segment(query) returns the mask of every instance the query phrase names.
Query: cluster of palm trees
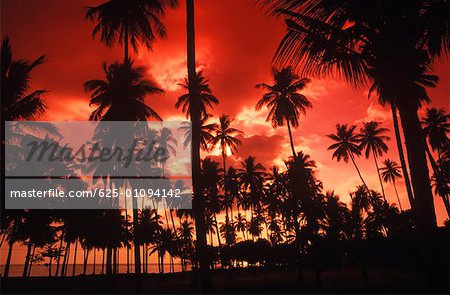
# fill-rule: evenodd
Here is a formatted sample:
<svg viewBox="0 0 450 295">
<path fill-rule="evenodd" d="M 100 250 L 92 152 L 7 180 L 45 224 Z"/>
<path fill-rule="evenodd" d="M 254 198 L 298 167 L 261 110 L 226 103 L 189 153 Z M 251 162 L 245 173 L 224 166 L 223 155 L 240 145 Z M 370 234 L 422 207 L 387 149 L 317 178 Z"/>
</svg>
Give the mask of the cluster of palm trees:
<svg viewBox="0 0 450 295">
<path fill-rule="evenodd" d="M 449 25 L 439 12 L 448 5 L 441 1 L 418 1 L 397 5 L 395 1 L 308 1 L 262 0 L 270 12 L 284 16 L 289 29 L 277 52 L 276 61 L 284 66 L 273 70 L 273 84 L 260 83 L 256 87 L 266 91 L 256 105 L 256 109 L 268 108 L 267 120 L 275 127 L 287 126 L 292 156 L 287 159 L 284 167 L 273 167 L 268 171 L 253 157 L 245 158 L 237 168 L 227 164 L 228 157 L 237 157 L 243 132 L 233 127 L 233 117 L 221 115 L 216 123 L 212 123 L 210 111 L 219 101 L 213 94 L 204 75 L 195 69 L 194 0 L 187 0 L 187 54 L 188 76 L 182 85 L 186 92 L 176 104 L 192 123 L 183 127 L 186 131 L 185 144 L 192 146 L 193 210 L 164 210 L 164 219 L 157 210 L 146 209 L 138 210 L 134 203 L 130 217 L 127 210 L 91 210 L 80 217 L 76 210 L 52 211 L 9 210 L 2 212 L 1 243 L 8 241 L 9 249 L 4 275 L 8 277 L 13 245 L 19 241 L 28 247 L 22 276 L 30 275 L 32 265 L 47 257 L 50 275 L 52 262 L 56 261 L 55 275 L 63 276 L 69 274 L 70 256 L 74 246 L 72 275 L 74 275 L 79 245 L 83 250 L 84 274 L 91 254 L 95 265 L 98 251 L 102 251 L 101 273 L 112 274 L 118 272 L 121 248 L 126 248 L 127 272 L 133 263 L 135 273 L 148 272 L 149 257 L 157 252 L 159 272 L 164 272 L 164 261 L 168 254 L 172 272 L 177 258 L 186 270 L 187 263 L 199 271 L 202 285 L 206 290 L 210 284 L 208 269 L 213 265 L 212 256 L 223 265 L 230 264 L 223 256 L 227 249 L 245 241 L 265 239 L 274 247 L 281 244 L 293 245 L 296 262 L 323 238 L 333 241 L 366 239 L 389 236 L 405 226 L 404 220 L 413 218 L 419 232 L 434 231 L 436 224 L 431 183 L 442 198 L 449 214 L 450 181 L 449 116 L 442 110 L 431 108 L 421 122 L 417 113 L 422 102 L 429 100 L 425 88 L 435 86 L 438 78 L 430 74 L 432 61 L 450 47 L 448 31 L 439 29 Z M 324 192 L 322 182 L 315 176 L 315 163 L 308 155 L 296 150 L 292 129 L 299 126 L 299 117 L 313 105 L 301 92 L 311 80 L 298 76 L 294 71 L 301 65 L 304 74 L 337 74 L 356 86 L 371 85 L 371 93 L 377 93 L 381 103 L 391 105 L 401 165 L 386 158 L 379 168 L 379 160 L 387 151 L 388 130 L 378 122 L 364 122 L 358 134 L 354 125 L 338 124 L 336 133 L 327 136 L 336 142 L 329 147 L 337 161 L 353 162 L 363 185 L 350 195 L 351 203 L 349 207 L 332 192 Z M 140 45 L 150 50 L 154 41 L 167 35 L 162 19 L 166 10 L 178 6 L 177 0 L 110 0 L 87 10 L 86 17 L 95 22 L 94 37 L 100 34 L 100 41 L 110 46 L 117 42 L 124 46 L 124 61 L 103 65 L 106 80 L 91 80 L 84 84 L 86 91 L 91 93 L 90 104 L 96 107 L 89 119 L 99 121 L 144 121 L 150 119 L 163 120 L 144 100 L 148 95 L 163 94 L 163 90 L 145 78 L 145 69 L 135 65 L 130 57 L 129 44 L 136 53 Z M 41 97 L 43 90 L 29 92 L 30 71 L 43 62 L 43 56 L 33 62 L 13 60 L 9 42 L 6 38 L 1 49 L 2 131 L 6 120 L 29 120 L 45 111 L 46 107 Z M 380 183 L 381 194 L 368 187 L 356 163 L 356 158 L 364 153 L 366 159 L 372 156 Z M 395 182 L 404 176 L 413 214 L 402 209 Z M 393 183 L 401 212 L 387 201 L 383 181 Z M 222 163 L 214 161 L 211 157 L 201 158 L 201 152 L 209 152 L 215 148 L 220 150 Z M 404 156 L 397 118 L 399 112 L 407 149 L 408 167 Z M 428 173 L 427 154 L 434 172 L 432 178 Z M 213 256 L 207 245 L 214 246 L 214 239 L 218 243 Z M 5 159 L 4 148 L 5 139 L 3 134 L 1 158 Z M 438 152 L 438 161 L 434 160 L 432 151 Z M 174 220 L 173 213 L 178 217 L 178 226 Z"/>
</svg>

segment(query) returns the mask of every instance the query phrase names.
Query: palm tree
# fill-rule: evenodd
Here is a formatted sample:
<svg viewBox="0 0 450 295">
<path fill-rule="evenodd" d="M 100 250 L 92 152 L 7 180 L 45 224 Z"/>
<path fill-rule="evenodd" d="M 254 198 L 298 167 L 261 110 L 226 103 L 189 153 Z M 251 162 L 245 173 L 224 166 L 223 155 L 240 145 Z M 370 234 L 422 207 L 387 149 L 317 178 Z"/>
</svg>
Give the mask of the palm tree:
<svg viewBox="0 0 450 295">
<path fill-rule="evenodd" d="M 186 118 L 189 118 L 191 115 L 192 102 L 194 98 L 198 98 L 200 116 L 207 119 L 207 107 L 212 108 L 214 105 L 219 103 L 218 99 L 213 95 L 209 85 L 209 81 L 203 75 L 203 71 L 198 71 L 191 81 L 189 78 L 184 80 L 184 83 L 178 84 L 189 92 L 180 96 L 175 106 L 178 110 L 181 106 L 182 112 L 186 114 Z"/>
<path fill-rule="evenodd" d="M 151 51 L 154 42 L 158 37 L 162 39 L 167 37 L 166 29 L 161 19 L 164 17 L 166 9 L 171 8 L 176 8 L 179 4 L 178 0 L 135 0 L 131 1 L 125 0 L 111 0 L 94 7 L 88 7 L 85 18 L 97 22 L 93 32 L 93 38 L 100 32 L 100 41 L 110 47 L 117 41 L 119 44 L 124 46 L 124 63 L 129 61 L 129 43 L 132 47 L 136 53 L 139 43 Z"/>
<path fill-rule="evenodd" d="M 164 228 L 159 230 L 156 234 L 156 240 L 152 250 L 150 254 L 157 251 L 159 254 L 159 261 L 161 265 L 161 273 L 164 273 L 164 257 L 166 253 L 167 253 L 173 257 L 177 254 L 177 238 L 175 233 L 169 228 Z"/>
<path fill-rule="evenodd" d="M 439 159 L 441 159 L 441 151 L 446 143 L 449 141 L 447 134 L 450 133 L 450 123 L 447 122 L 450 120 L 450 114 L 446 114 L 444 109 L 428 108 L 426 111 L 426 116 L 422 119 L 423 130 L 433 151 L 437 151 Z M 431 156 L 431 153 L 429 153 L 430 161 L 434 161 Z"/>
<path fill-rule="evenodd" d="M 367 159 L 370 155 L 372 153 L 377 171 L 377 173 L 380 183 L 382 191 L 383 197 L 386 200 L 384 189 L 382 182 L 377 160 L 377 156 L 381 156 L 389 149 L 385 142 L 386 141 L 391 139 L 388 136 L 382 135 L 390 130 L 389 129 L 380 127 L 381 123 L 373 121 L 368 122 L 364 122 L 362 127 L 360 131 L 361 132 L 359 137 L 360 145 L 359 147 L 361 151 L 365 151 L 365 155 Z"/>
<path fill-rule="evenodd" d="M 274 128 L 287 124 L 293 156 L 296 157 L 296 154 L 291 129 L 291 124 L 295 129 L 299 124 L 298 120 L 301 113 L 305 114 L 307 108 L 311 108 L 313 106 L 306 97 L 297 91 L 303 90 L 310 80 L 306 78 L 300 78 L 293 71 L 291 67 L 287 67 L 280 70 L 274 68 L 272 69 L 273 85 L 269 85 L 265 83 L 257 84 L 256 87 L 269 91 L 256 103 L 256 110 L 260 110 L 263 106 L 267 106 L 269 113 L 266 120 L 271 122 Z"/>
<path fill-rule="evenodd" d="M 399 196 L 396 187 L 396 180 L 402 177 L 401 173 L 400 168 L 396 162 L 389 159 L 387 159 L 382 162 L 384 166 L 380 168 L 381 174 L 381 176 L 384 182 L 390 182 L 393 184 L 397 199 L 399 203 L 400 210 L 403 211 Z"/>
<path fill-rule="evenodd" d="M 47 108 L 41 96 L 46 91 L 42 90 L 30 91 L 30 81 L 32 71 L 38 66 L 44 62 L 44 55 L 33 61 L 21 60 L 14 60 L 8 36 L 3 39 L 0 52 L 1 72 L 1 106 L 0 111 L 1 131 L 1 137 L 0 146 L 2 159 L 6 159 L 5 150 L 6 141 L 5 134 L 6 121 L 25 120 L 33 119 L 44 113 Z M 14 243 L 18 240 L 16 236 L 15 232 L 21 222 L 21 216 L 20 211 L 10 210 L 4 212 L 4 199 L 1 198 L 0 203 L 2 231 L 8 239 L 9 245 L 8 253 L 4 271 L 4 277 L 8 277 L 11 258 Z M 5 192 L 5 164 L 0 167 L 1 176 L 1 190 Z"/>
<path fill-rule="evenodd" d="M 252 216 L 255 209 L 260 206 L 261 195 L 263 187 L 264 178 L 266 174 L 265 169 L 261 163 L 255 163 L 255 157 L 250 156 L 241 163 L 242 168 L 238 169 L 237 175 L 240 182 L 245 195 L 247 208 L 250 207 L 252 211 Z"/>
<path fill-rule="evenodd" d="M 46 106 L 41 97 L 46 91 L 40 90 L 29 91 L 30 87 L 31 72 L 38 66 L 44 63 L 45 56 L 41 56 L 34 61 L 20 60 L 13 60 L 12 52 L 8 36 L 3 39 L 1 50 L 1 94 L 2 100 L 1 113 L 2 121 L 25 120 L 29 120 L 37 117 L 45 112 Z"/>
<path fill-rule="evenodd" d="M 246 218 L 243 214 L 239 213 L 238 214 L 235 218 L 236 220 L 236 230 L 242 232 L 242 236 L 245 241 L 246 237 L 245 239 L 245 234 L 247 227 L 247 222 Z"/>
<path fill-rule="evenodd" d="M 332 134 L 326 135 L 330 138 L 337 142 L 328 147 L 328 150 L 335 150 L 332 156 L 333 159 L 336 158 L 338 162 L 342 159 L 347 163 L 350 158 L 355 167 L 359 176 L 367 191 L 369 190 L 365 182 L 355 161 L 354 155 L 360 156 L 361 150 L 358 144 L 359 139 L 358 135 L 353 132 L 357 127 L 353 125 L 349 127 L 345 124 L 336 124 L 337 134 Z"/>
<path fill-rule="evenodd" d="M 335 195 L 334 191 L 328 191 L 325 195 L 325 209 L 325 229 L 327 236 L 333 240 L 337 240 L 341 239 L 345 230 L 345 224 L 349 218 L 350 213 L 345 203 L 340 201 L 339 196 Z"/>
<path fill-rule="evenodd" d="M 121 120 L 122 121 L 144 121 L 148 118 L 153 118 L 158 120 L 162 120 L 160 116 L 150 107 L 144 103 L 145 97 L 150 94 L 161 94 L 165 93 L 152 82 L 144 78 L 146 75 L 144 67 L 136 67 L 135 67 L 132 62 L 123 64 L 115 63 L 108 66 L 104 62 L 103 67 L 106 76 L 106 80 L 91 80 L 84 83 L 85 92 L 92 92 L 90 105 L 98 106 L 91 114 L 89 119 L 96 121 L 100 120 L 109 121 Z"/>
<path fill-rule="evenodd" d="M 228 151 L 229 150 L 232 156 L 237 153 L 237 146 L 243 144 L 240 140 L 235 137 L 244 133 L 236 128 L 231 127 L 233 119 L 226 115 L 222 115 L 219 119 L 219 124 L 215 124 L 213 131 L 215 133 L 210 141 L 213 146 L 217 146 L 218 145 L 221 151 L 223 164 L 223 184 L 224 194 L 225 200 L 228 200 L 226 175 L 227 177 L 226 159 Z M 226 222 L 228 227 L 228 201 L 225 205 L 226 218 Z"/>
<path fill-rule="evenodd" d="M 417 224 L 421 231 L 426 232 L 436 228 L 436 220 L 426 158 L 426 149 L 417 112 L 422 102 L 430 100 L 424 87 L 433 87 L 437 81 L 437 77 L 429 74 L 434 59 L 438 58 L 450 48 L 447 11 L 449 3 L 441 1 L 414 1 L 406 3 L 393 1 L 362 1 L 349 4 L 347 0 L 336 1 L 332 3 L 322 0 L 291 1 L 281 0 L 264 0 L 270 11 L 287 17 L 288 31 L 278 48 L 276 60 L 282 64 L 288 63 L 297 66 L 302 65 L 305 74 L 321 74 L 334 73 L 346 79 L 349 83 L 359 86 L 370 83 L 376 88 L 381 100 L 392 102 L 399 111 L 405 139 L 415 199 Z"/>
<path fill-rule="evenodd" d="M 188 86 L 189 102 L 189 114 L 186 115 L 191 118 L 192 126 L 192 180 L 194 195 L 192 206 L 195 218 L 196 236 L 196 253 L 198 253 L 199 271 L 202 289 L 206 293 L 211 287 L 211 278 L 208 270 L 210 263 L 207 252 L 206 230 L 205 223 L 205 203 L 201 195 L 201 175 L 200 154 L 201 132 L 201 120 L 207 112 L 205 110 L 202 117 L 202 110 L 206 109 L 202 105 L 202 92 L 208 94 L 206 87 L 200 87 L 200 79 L 196 72 L 195 39 L 195 13 L 194 0 L 186 0 L 187 43 L 187 56 L 188 82 L 184 84 Z"/>
<path fill-rule="evenodd" d="M 205 151 L 209 151 L 211 149 L 210 148 L 209 144 L 213 136 L 212 134 L 215 124 L 216 123 L 207 123 L 208 119 L 212 117 L 212 116 L 213 115 L 207 114 L 202 117 L 200 124 L 201 128 L 200 133 L 200 145 L 201 149 Z M 185 132 L 185 138 L 183 143 L 184 147 L 187 147 L 192 141 L 192 130 L 191 125 L 193 125 L 189 122 L 182 122 L 180 127 L 179 128 L 180 130 L 184 130 Z"/>
</svg>

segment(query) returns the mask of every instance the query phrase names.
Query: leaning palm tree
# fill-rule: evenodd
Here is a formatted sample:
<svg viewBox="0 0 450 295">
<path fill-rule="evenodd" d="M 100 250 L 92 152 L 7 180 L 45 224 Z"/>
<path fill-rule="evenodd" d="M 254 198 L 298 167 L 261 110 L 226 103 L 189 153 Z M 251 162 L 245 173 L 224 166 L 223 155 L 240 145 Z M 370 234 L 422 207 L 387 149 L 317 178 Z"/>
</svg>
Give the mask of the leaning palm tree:
<svg viewBox="0 0 450 295">
<path fill-rule="evenodd" d="M 380 168 L 381 174 L 381 176 L 384 182 L 390 182 L 393 184 L 396 195 L 399 205 L 401 211 L 403 211 L 401 203 L 396 187 L 396 180 L 402 177 L 401 170 L 400 172 L 400 167 L 396 162 L 389 159 L 387 159 L 382 162 L 384 166 Z"/>
<path fill-rule="evenodd" d="M 91 114 L 89 119 L 96 121 L 100 120 L 107 121 L 121 120 L 122 121 L 144 121 L 148 118 L 153 118 L 158 120 L 162 120 L 155 110 L 143 102 L 147 95 L 154 94 L 162 94 L 165 92 L 153 83 L 145 78 L 145 67 L 135 67 L 132 62 L 123 64 L 115 63 L 108 66 L 104 62 L 103 67 L 106 76 L 106 80 L 91 80 L 84 83 L 85 91 L 92 93 L 91 97 L 90 104 L 97 107 Z"/>
<path fill-rule="evenodd" d="M 44 62 L 44 55 L 33 61 L 21 60 L 14 60 L 9 40 L 6 36 L 2 42 L 1 51 L 0 49 L 1 75 L 0 81 L 1 104 L 0 111 L 1 139 L 0 143 L 1 153 L 1 159 L 5 159 L 5 145 L 6 141 L 5 134 L 6 121 L 23 120 L 29 120 L 37 117 L 45 112 L 46 106 L 41 96 L 46 91 L 42 90 L 30 91 L 30 85 L 31 74 L 33 70 Z M 8 276 L 9 272 L 13 245 L 17 240 L 15 232 L 19 225 L 21 218 L 21 210 L 4 211 L 4 200 L 2 197 L 0 201 L 1 219 L 1 231 L 5 238 L 9 233 L 9 247 L 4 272 L 4 277 Z M 4 179 L 5 173 L 5 164 L 0 167 L 1 177 L 1 191 L 5 192 L 5 183 Z"/>
<path fill-rule="evenodd" d="M 404 133 L 415 200 L 416 221 L 420 230 L 424 232 L 434 230 L 437 226 L 426 158 L 426 147 L 422 137 L 422 132 L 418 112 L 422 102 L 430 100 L 425 89 L 436 85 L 437 77 L 429 74 L 434 61 L 446 53 L 450 47 L 450 37 L 448 12 L 449 8 L 449 1 L 430 1 L 426 0 L 401 2 L 388 0 L 374 1 L 352 1 L 350 5 L 347 0 L 332 1 L 320 0 L 290 1 L 286 0 L 260 0 L 266 4 L 271 12 L 287 17 L 288 31 L 278 48 L 276 60 L 282 65 L 287 64 L 302 67 L 307 75 L 320 74 L 336 74 L 345 79 L 351 84 L 359 86 L 370 84 L 374 85 L 382 101 L 390 102 L 398 109 Z"/>
<path fill-rule="evenodd" d="M 381 123 L 379 122 L 371 121 L 363 123 L 363 128 L 361 128 L 359 138 L 361 151 L 365 151 L 365 155 L 367 159 L 370 155 L 372 153 L 377 171 L 378 176 L 382 191 L 383 197 L 386 200 L 385 194 L 378 165 L 377 157 L 382 155 L 388 151 L 388 147 L 385 142 L 391 139 L 383 134 L 389 131 L 389 129 L 380 127 Z"/>
<path fill-rule="evenodd" d="M 223 164 L 223 187 L 225 200 L 228 200 L 226 174 L 227 176 L 226 161 L 228 150 L 231 152 L 232 156 L 237 153 L 237 146 L 242 144 L 241 140 L 235 137 L 244 133 L 236 128 L 231 127 L 233 120 L 230 116 L 226 115 L 222 115 L 219 119 L 219 124 L 215 124 L 214 129 L 214 134 L 210 142 L 214 146 L 218 145 L 221 151 Z M 228 202 L 225 203 L 226 220 L 226 224 L 228 227 Z"/>
<path fill-rule="evenodd" d="M 261 88 L 267 91 L 256 105 L 256 110 L 260 110 L 263 106 L 267 106 L 269 112 L 266 121 L 271 121 L 273 127 L 275 128 L 287 124 L 292 152 L 295 158 L 296 154 L 292 135 L 291 126 L 295 128 L 299 126 L 299 122 L 298 120 L 301 113 L 306 113 L 306 109 L 312 107 L 312 105 L 305 95 L 299 94 L 299 91 L 304 89 L 310 80 L 306 78 L 299 79 L 299 76 L 294 73 L 291 67 L 287 67 L 280 70 L 274 68 L 272 69 L 273 85 L 262 83 L 256 85 L 257 88 Z"/>
<path fill-rule="evenodd" d="M 41 96 L 46 90 L 38 90 L 30 91 L 30 84 L 31 72 L 38 66 L 44 62 L 44 55 L 33 61 L 21 60 L 13 60 L 9 38 L 5 37 L 2 42 L 1 53 L 1 96 L 2 98 L 1 113 L 2 122 L 6 121 L 21 120 L 27 120 L 32 119 L 45 112 L 46 106 Z"/>
<path fill-rule="evenodd" d="M 448 142 L 448 135 L 446 135 L 450 133 L 450 114 L 446 114 L 444 109 L 430 108 L 426 110 L 426 116 L 422 119 L 423 130 L 430 146 L 433 151 L 437 151 L 439 159 L 441 159 L 441 151 L 446 143 Z M 431 153 L 428 154 L 431 156 Z"/>
<path fill-rule="evenodd" d="M 359 136 L 353 132 L 357 127 L 353 125 L 349 127 L 345 124 L 336 124 L 337 134 L 330 134 L 326 136 L 337 142 L 328 147 L 328 150 L 335 150 L 332 156 L 333 159 L 336 158 L 338 162 L 342 159 L 346 164 L 350 158 L 355 167 L 359 176 L 367 191 L 369 190 L 366 184 L 356 163 L 355 159 L 355 155 L 358 156 L 361 154 L 361 150 L 358 144 L 359 140 Z"/>
<path fill-rule="evenodd" d="M 97 21 L 93 31 L 93 38 L 100 32 L 100 41 L 110 47 L 117 41 L 119 44 L 124 46 L 124 62 L 129 61 L 129 43 L 136 53 L 140 44 L 151 50 L 154 42 L 157 38 L 167 38 L 166 28 L 161 19 L 164 17 L 166 9 L 178 7 L 178 0 L 110 0 L 95 7 L 88 7 L 85 17 L 92 21 Z"/>
</svg>

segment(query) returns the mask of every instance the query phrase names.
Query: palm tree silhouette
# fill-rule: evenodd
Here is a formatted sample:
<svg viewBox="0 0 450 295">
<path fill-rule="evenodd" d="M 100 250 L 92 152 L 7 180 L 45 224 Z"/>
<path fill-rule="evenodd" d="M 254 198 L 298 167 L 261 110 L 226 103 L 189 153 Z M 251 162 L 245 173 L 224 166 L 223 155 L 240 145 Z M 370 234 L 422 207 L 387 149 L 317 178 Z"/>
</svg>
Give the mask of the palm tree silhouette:
<svg viewBox="0 0 450 295">
<path fill-rule="evenodd" d="M 385 159 L 382 164 L 384 165 L 384 166 L 380 168 L 381 174 L 381 176 L 384 182 L 390 182 L 393 184 L 397 199 L 399 203 L 400 210 L 403 211 L 400 199 L 397 191 L 396 184 L 396 180 L 401 178 L 402 176 L 400 169 L 400 168 L 396 162 L 389 159 Z"/>
<path fill-rule="evenodd" d="M 244 240 L 246 240 L 245 233 L 247 229 L 247 222 L 246 218 L 243 214 L 239 213 L 237 214 L 239 215 L 235 216 L 236 222 L 236 230 L 242 233 L 242 236 Z"/>
<path fill-rule="evenodd" d="M 181 106 L 182 112 L 186 114 L 186 118 L 189 118 L 191 114 L 192 102 L 194 98 L 198 98 L 199 110 L 201 118 L 208 119 L 207 111 L 207 107 L 212 108 L 214 105 L 219 103 L 218 99 L 213 95 L 209 85 L 209 81 L 203 76 L 203 72 L 199 71 L 195 76 L 192 81 L 188 79 L 184 79 L 184 83 L 178 84 L 181 86 L 188 91 L 188 92 L 180 96 L 175 106 L 178 110 Z M 194 93 L 189 92 L 194 91 Z"/>
<path fill-rule="evenodd" d="M 293 156 L 296 157 L 296 154 L 291 129 L 291 124 L 295 129 L 299 124 L 298 120 L 301 113 L 305 114 L 307 108 L 311 108 L 313 106 L 306 97 L 297 91 L 303 90 L 310 80 L 306 78 L 300 78 L 293 71 L 291 67 L 287 67 L 280 70 L 274 68 L 272 69 L 273 85 L 269 85 L 265 83 L 261 83 L 256 85 L 257 88 L 261 88 L 268 91 L 258 102 L 256 105 L 256 110 L 260 110 L 263 106 L 267 106 L 269 113 L 266 120 L 271 122 L 274 128 L 287 124 Z"/>
<path fill-rule="evenodd" d="M 201 195 L 201 185 L 200 181 L 201 175 L 200 152 L 201 144 L 201 120 L 206 114 L 206 108 L 204 104 L 205 96 L 209 96 L 210 102 L 214 101 L 210 91 L 205 82 L 202 83 L 201 75 L 197 74 L 196 69 L 195 40 L 195 11 L 194 0 L 186 0 L 187 56 L 187 60 L 188 78 L 184 85 L 188 87 L 188 98 L 184 98 L 189 101 L 189 107 L 185 109 L 190 113 L 185 115 L 191 118 L 192 126 L 192 177 L 194 196 L 192 205 L 195 217 L 196 235 L 196 250 L 198 254 L 199 268 L 202 289 L 206 292 L 210 289 L 212 281 L 208 271 L 210 263 L 207 251 L 207 247 L 205 221 L 205 203 Z M 179 99 L 179 105 L 182 103 Z"/>
<path fill-rule="evenodd" d="M 228 206 L 229 202 L 227 202 L 228 198 L 227 176 L 226 159 L 228 151 L 229 150 L 232 156 L 237 153 L 237 146 L 243 144 L 240 140 L 235 137 L 244 133 L 236 128 L 231 127 L 233 120 L 230 116 L 226 115 L 222 115 L 219 119 L 219 124 L 215 124 L 213 130 L 214 134 L 210 141 L 213 146 L 217 146 L 218 145 L 221 151 L 223 164 L 223 181 L 224 197 L 226 201 L 225 204 L 226 222 L 228 227 Z"/>
<path fill-rule="evenodd" d="M 353 125 L 349 127 L 347 124 L 336 124 L 337 134 L 330 134 L 326 136 L 337 142 L 328 147 L 328 150 L 336 150 L 333 152 L 332 159 L 336 158 L 338 162 L 342 159 L 346 164 L 350 158 L 355 167 L 359 176 L 367 191 L 369 190 L 355 161 L 355 155 L 358 156 L 361 154 L 361 150 L 358 144 L 359 139 L 358 135 L 353 132 L 357 127 Z"/>
<path fill-rule="evenodd" d="M 450 133 L 450 123 L 448 122 L 450 119 L 450 114 L 446 114 L 444 109 L 428 108 L 426 111 L 426 116 L 422 119 L 423 130 L 433 151 L 437 151 L 439 159 L 441 159 L 441 151 L 449 140 L 447 134 Z M 431 156 L 431 153 L 428 154 Z"/>
<path fill-rule="evenodd" d="M 382 100 L 392 102 L 399 111 L 404 133 L 415 199 L 417 224 L 421 231 L 425 232 L 436 228 L 436 219 L 426 159 L 426 154 L 418 112 L 421 102 L 429 100 L 424 87 L 433 87 L 437 81 L 437 77 L 429 74 L 433 60 L 438 58 L 450 48 L 449 37 L 447 15 L 438 11 L 448 9 L 447 4 L 425 1 L 402 3 L 387 1 L 360 2 L 348 6 L 346 1 L 338 1 L 331 5 L 326 1 L 316 1 L 310 0 L 293 3 L 289 1 L 268 0 L 264 2 L 270 11 L 287 17 L 288 30 L 277 51 L 276 61 L 281 64 L 302 65 L 305 74 L 320 74 L 335 73 L 357 87 L 368 83 L 377 84 L 376 88 Z"/>
<path fill-rule="evenodd" d="M 253 217 L 253 213 L 255 210 L 255 208 L 260 206 L 261 195 L 263 187 L 264 178 L 266 174 L 265 169 L 261 163 L 255 163 L 255 157 L 250 156 L 241 162 L 242 168 L 238 169 L 238 173 L 237 174 L 239 181 L 241 184 L 245 200 L 246 206 L 251 208 L 251 214 Z"/>
<path fill-rule="evenodd" d="M 107 80 L 90 80 L 84 83 L 85 92 L 92 92 L 90 104 L 98 107 L 90 114 L 90 120 L 117 121 L 115 120 L 128 121 L 144 121 L 148 118 L 153 118 L 158 120 L 162 120 L 160 116 L 150 107 L 144 103 L 145 97 L 150 94 L 161 94 L 165 93 L 152 82 L 144 78 L 146 76 L 144 67 L 135 67 L 132 62 L 123 64 L 115 63 L 108 66 L 104 62 L 103 69 Z"/>
<path fill-rule="evenodd" d="M 363 123 L 363 128 L 361 128 L 359 138 L 360 144 L 359 148 L 363 151 L 365 150 L 365 155 L 367 159 L 370 155 L 372 153 L 377 171 L 377 173 L 380 183 L 382 191 L 383 197 L 386 200 L 384 189 L 382 182 L 377 160 L 377 156 L 381 156 L 389 149 L 385 142 L 386 141 L 391 139 L 388 136 L 382 135 L 390 130 L 389 129 L 380 127 L 381 123 L 373 121 Z"/>
<path fill-rule="evenodd" d="M 94 38 L 100 32 L 100 41 L 110 47 L 117 41 L 119 44 L 124 46 L 124 63 L 129 61 L 129 43 L 136 53 L 140 43 L 150 51 L 153 44 L 157 37 L 162 39 L 167 37 L 166 29 L 161 19 L 164 17 L 166 9 L 179 7 L 178 0 L 136 0 L 132 1 L 124 0 L 110 0 L 95 7 L 88 7 L 86 13 L 85 18 L 97 22 L 92 34 Z"/>
<path fill-rule="evenodd" d="M 209 143 L 213 136 L 212 134 L 215 123 L 209 123 L 208 125 L 207 121 L 213 116 L 209 114 L 207 114 L 202 117 L 200 124 L 201 128 L 200 133 L 200 148 L 205 151 L 209 151 L 210 149 Z M 193 125 L 189 122 L 181 122 L 181 126 L 179 128 L 180 130 L 184 130 L 185 134 L 185 138 L 183 142 L 184 147 L 187 147 L 192 141 L 192 130 L 191 125 Z"/>
<path fill-rule="evenodd" d="M 12 50 L 10 44 L 9 39 L 6 35 L 2 42 L 1 53 L 1 92 L 2 102 L 1 113 L 2 121 L 25 120 L 29 120 L 44 113 L 46 109 L 46 105 L 40 96 L 47 91 L 44 90 L 35 90 L 30 92 L 30 81 L 32 71 L 38 66 L 44 63 L 45 56 L 41 56 L 34 61 L 20 60 L 13 60 Z"/>
</svg>

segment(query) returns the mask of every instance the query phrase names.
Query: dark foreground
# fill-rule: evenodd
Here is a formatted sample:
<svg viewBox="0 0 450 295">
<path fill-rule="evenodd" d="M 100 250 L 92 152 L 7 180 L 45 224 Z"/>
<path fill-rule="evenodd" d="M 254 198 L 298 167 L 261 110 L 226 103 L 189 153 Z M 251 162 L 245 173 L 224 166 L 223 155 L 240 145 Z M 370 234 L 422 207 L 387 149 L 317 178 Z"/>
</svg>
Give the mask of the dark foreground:
<svg viewBox="0 0 450 295">
<path fill-rule="evenodd" d="M 450 294 L 448 274 L 438 274 L 431 276 L 414 271 L 386 269 L 368 269 L 368 279 L 362 279 L 360 270 L 356 268 L 344 268 L 340 273 L 336 271 L 327 271 L 322 274 L 320 286 L 317 282 L 314 271 L 303 271 L 303 280 L 299 282 L 297 272 L 285 270 L 267 271 L 256 269 L 235 270 L 231 275 L 221 271 L 215 271 L 213 275 L 214 285 L 212 293 L 427 293 Z M 118 275 L 113 277 L 97 276 L 83 276 L 64 278 L 33 277 L 25 279 L 19 278 L 1 279 L 1 293 L 137 293 L 201 293 L 200 289 L 192 284 L 193 273 L 177 273 L 162 275 L 153 274 L 137 277 L 130 275 Z"/>
</svg>

